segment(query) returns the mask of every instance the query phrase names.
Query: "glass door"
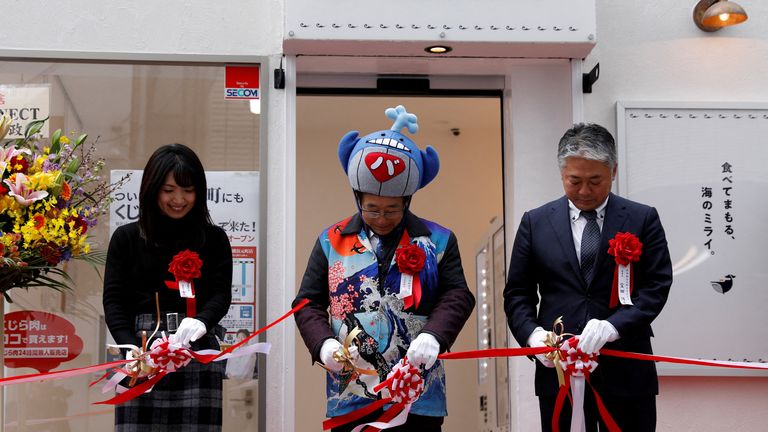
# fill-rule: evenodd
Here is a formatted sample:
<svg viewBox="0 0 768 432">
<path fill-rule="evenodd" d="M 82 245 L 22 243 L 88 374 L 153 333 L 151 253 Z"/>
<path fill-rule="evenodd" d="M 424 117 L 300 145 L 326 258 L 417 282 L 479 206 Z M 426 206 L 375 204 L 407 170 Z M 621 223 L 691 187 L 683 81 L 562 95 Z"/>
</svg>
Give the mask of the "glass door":
<svg viewBox="0 0 768 432">
<path fill-rule="evenodd" d="M 16 123 L 34 111 L 11 111 L 10 103 L 42 103 L 45 107 L 34 113 L 49 116 L 47 135 L 58 129 L 73 141 L 84 132 L 96 143 L 94 157 L 105 158 L 105 166 L 98 175 L 109 177 L 111 172 L 141 171 L 149 156 L 158 146 L 176 142 L 190 146 L 200 157 L 208 175 L 218 176 L 219 185 L 208 188 L 209 207 L 216 222 L 226 231 L 233 246 L 233 305 L 222 323 L 227 329 L 223 346 L 256 329 L 258 289 L 257 264 L 265 255 L 259 251 L 259 139 L 261 124 L 259 101 L 225 99 L 226 65 L 72 63 L 68 62 L 0 62 L 0 110 L 14 113 Z M 105 348 L 112 339 L 106 328 L 103 317 L 101 266 L 95 271 L 86 264 L 74 260 L 61 265 L 73 279 L 73 289 L 60 292 L 46 288 L 14 289 L 9 292 L 14 303 L 5 305 L 5 377 L 89 366 L 120 357 L 120 353 Z M 4 387 L 3 431 L 103 431 L 112 429 L 114 411 L 110 406 L 92 404 L 112 397 L 88 386 L 99 374 Z M 224 385 L 224 430 L 239 431 L 257 429 L 257 373 L 253 357 L 230 365 Z M 132 189 L 121 190 L 113 196 L 112 211 L 87 231 L 93 249 L 106 251 L 112 227 L 138 219 L 138 175 Z M 246 187 L 250 195 L 231 190 Z"/>
</svg>

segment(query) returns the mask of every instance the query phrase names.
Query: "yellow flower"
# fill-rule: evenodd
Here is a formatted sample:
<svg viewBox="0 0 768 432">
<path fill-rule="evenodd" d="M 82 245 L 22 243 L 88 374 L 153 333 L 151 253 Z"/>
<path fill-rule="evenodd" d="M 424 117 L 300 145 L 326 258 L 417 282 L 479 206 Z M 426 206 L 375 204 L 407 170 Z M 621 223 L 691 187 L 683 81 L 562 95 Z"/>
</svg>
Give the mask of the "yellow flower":
<svg viewBox="0 0 768 432">
<path fill-rule="evenodd" d="M 56 179 L 59 173 L 55 171 L 49 172 L 38 172 L 28 177 L 28 185 L 31 189 L 36 190 L 46 190 L 53 187 L 56 183 Z"/>
</svg>

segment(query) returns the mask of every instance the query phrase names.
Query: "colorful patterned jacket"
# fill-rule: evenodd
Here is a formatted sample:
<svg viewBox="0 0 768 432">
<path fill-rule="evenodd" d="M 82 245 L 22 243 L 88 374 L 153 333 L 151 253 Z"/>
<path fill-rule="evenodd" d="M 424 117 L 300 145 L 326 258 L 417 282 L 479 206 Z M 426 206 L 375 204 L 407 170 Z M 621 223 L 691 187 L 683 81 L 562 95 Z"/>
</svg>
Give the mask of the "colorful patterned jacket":
<svg viewBox="0 0 768 432">
<path fill-rule="evenodd" d="M 405 228 L 398 247 L 414 242 L 426 253 L 426 262 L 419 275 L 422 294 L 418 306 L 404 310 L 400 290 L 401 274 L 394 260 L 390 264 L 382 285 L 377 258 L 373 252 L 361 217 L 357 214 L 333 225 L 321 233 L 311 254 L 295 303 L 305 297 L 311 302 L 296 314 L 297 325 L 314 361 L 318 361 L 321 345 L 327 338 L 336 338 L 343 343 L 350 332 L 359 328 L 355 337 L 360 355 L 357 368 L 377 371 L 375 375 L 361 374 L 355 377 L 327 374 L 327 416 L 336 417 L 370 404 L 378 395 L 373 394 L 373 387 L 385 378 L 394 364 L 404 357 L 411 342 L 421 331 L 431 334 L 438 340 L 442 353 L 450 348 L 474 308 L 475 300 L 466 283 L 456 238 L 449 229 L 405 212 Z M 416 415 L 446 416 L 445 377 L 442 362 L 438 361 L 425 374 L 425 390 L 410 412 Z"/>
</svg>

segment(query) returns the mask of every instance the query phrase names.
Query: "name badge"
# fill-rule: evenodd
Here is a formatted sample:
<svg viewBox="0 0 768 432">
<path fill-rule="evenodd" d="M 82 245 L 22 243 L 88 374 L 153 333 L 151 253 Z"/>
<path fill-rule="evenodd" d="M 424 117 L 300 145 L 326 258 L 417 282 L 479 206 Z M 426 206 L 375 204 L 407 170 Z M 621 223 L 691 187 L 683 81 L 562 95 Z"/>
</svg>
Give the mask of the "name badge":
<svg viewBox="0 0 768 432">
<path fill-rule="evenodd" d="M 183 281 L 178 281 L 180 296 L 184 298 L 195 298 L 195 297 L 191 282 Z"/>
<path fill-rule="evenodd" d="M 406 298 L 412 295 L 413 287 L 413 276 L 409 274 L 401 274 L 401 278 L 400 289 L 398 296 L 400 298 Z"/>
<path fill-rule="evenodd" d="M 630 266 L 618 265 L 618 292 L 619 300 L 622 305 L 632 305 L 630 287 L 631 287 L 630 274 Z"/>
</svg>

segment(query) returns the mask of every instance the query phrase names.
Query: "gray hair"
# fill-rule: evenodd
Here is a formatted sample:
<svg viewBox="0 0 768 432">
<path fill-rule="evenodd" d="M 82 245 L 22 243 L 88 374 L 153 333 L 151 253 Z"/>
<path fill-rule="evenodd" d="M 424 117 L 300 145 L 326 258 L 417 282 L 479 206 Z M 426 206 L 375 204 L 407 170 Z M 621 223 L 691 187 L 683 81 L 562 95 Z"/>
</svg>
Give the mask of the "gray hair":
<svg viewBox="0 0 768 432">
<path fill-rule="evenodd" d="M 608 130 L 599 125 L 591 123 L 578 123 L 566 131 L 562 138 L 559 141 L 557 158 L 560 169 L 564 168 L 567 158 L 572 157 L 576 157 L 601 162 L 605 164 L 612 170 L 617 166 L 617 156 L 615 142 L 613 137 Z"/>
</svg>

